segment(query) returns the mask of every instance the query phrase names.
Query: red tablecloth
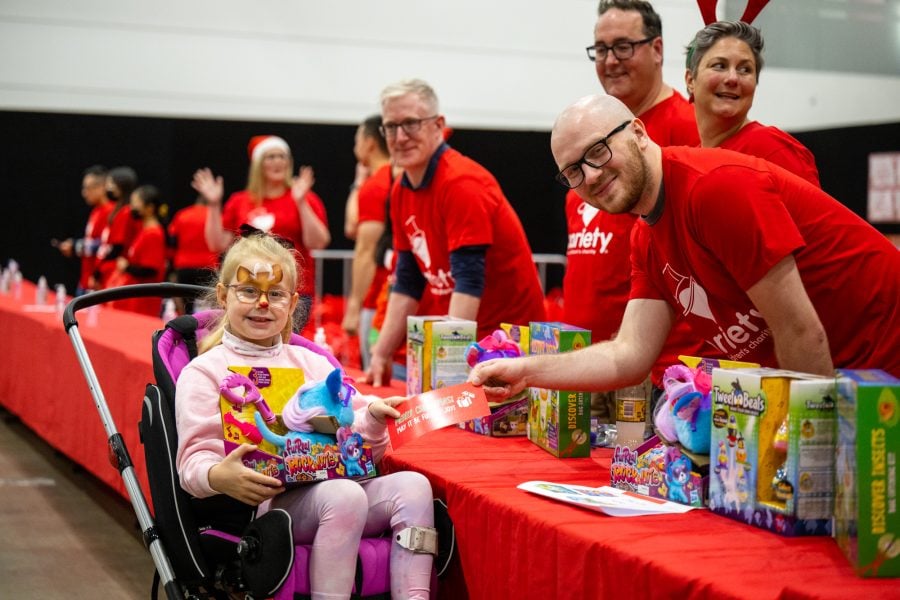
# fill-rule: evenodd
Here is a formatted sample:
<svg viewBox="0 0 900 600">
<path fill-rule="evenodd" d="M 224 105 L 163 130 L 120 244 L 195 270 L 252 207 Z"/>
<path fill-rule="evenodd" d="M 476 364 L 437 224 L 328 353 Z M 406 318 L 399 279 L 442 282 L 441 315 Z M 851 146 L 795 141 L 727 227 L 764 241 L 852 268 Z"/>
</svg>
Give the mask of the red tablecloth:
<svg viewBox="0 0 900 600">
<path fill-rule="evenodd" d="M 62 318 L 52 307 L 34 307 L 35 286 L 24 281 L 20 299 L 0 293 L 0 357 L 3 367 L 0 377 L 0 403 L 51 445 L 127 498 L 127 492 L 118 471 L 109 464 L 107 456 L 107 437 L 86 380 L 71 342 L 62 325 Z M 122 435 L 134 464 L 136 474 L 149 501 L 145 463 L 137 429 L 146 384 L 153 381 L 151 361 L 151 334 L 164 325 L 160 319 L 99 306 L 95 324 L 87 309 L 77 312 L 78 332 L 83 340 L 114 423 Z M 405 394 L 404 383 L 393 381 L 390 387 L 375 388 L 359 383 L 360 392 L 384 396 Z M 350 369 L 350 376 L 360 376 L 360 372 Z"/>
<path fill-rule="evenodd" d="M 429 477 L 436 496 L 446 499 L 456 529 L 461 573 L 465 576 L 442 582 L 439 598 L 516 599 L 644 598 L 749 599 L 826 598 L 835 600 L 900 598 L 900 579 L 863 580 L 857 577 L 831 537 L 786 538 L 699 509 L 682 515 L 616 518 L 550 500 L 515 488 L 521 481 L 538 480 L 596 486 L 609 484 L 610 450 L 593 450 L 591 458 L 558 460 L 524 438 L 491 438 L 453 428 L 428 433 L 385 457 L 389 470 L 415 469 Z"/>
</svg>

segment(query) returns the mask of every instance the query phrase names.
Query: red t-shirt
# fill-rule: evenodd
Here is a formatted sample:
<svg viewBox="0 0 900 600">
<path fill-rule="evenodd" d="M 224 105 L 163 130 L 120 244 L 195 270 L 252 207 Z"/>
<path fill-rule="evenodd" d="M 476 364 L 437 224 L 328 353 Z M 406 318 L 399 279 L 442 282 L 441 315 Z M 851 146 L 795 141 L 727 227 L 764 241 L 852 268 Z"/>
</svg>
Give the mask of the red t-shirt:
<svg viewBox="0 0 900 600">
<path fill-rule="evenodd" d="M 563 283 L 564 322 L 591 330 L 593 342 L 608 340 L 618 331 L 628 298 L 630 283 L 630 233 L 637 216 L 629 213 L 614 215 L 588 205 L 571 189 L 566 196 L 566 210 L 568 237 L 566 268 Z"/>
<path fill-rule="evenodd" d="M 231 195 L 223 210 L 223 224 L 225 228 L 237 234 L 240 226 L 245 223 L 263 231 L 270 232 L 292 241 L 300 255 L 298 266 L 302 270 L 297 292 L 313 297 L 315 290 L 315 265 L 308 248 L 303 244 L 301 218 L 290 189 L 286 189 L 281 196 L 264 199 L 259 206 L 246 190 L 237 192 Z M 313 212 L 327 225 L 327 218 L 322 200 L 314 192 L 309 191 L 305 198 Z"/>
<path fill-rule="evenodd" d="M 718 147 L 765 159 L 809 181 L 815 185 L 821 187 L 818 172 L 812 152 L 789 134 L 775 127 L 763 125 L 756 121 L 752 121 L 744 126 L 735 134 L 723 142 Z"/>
<path fill-rule="evenodd" d="M 131 244 L 143 227 L 141 220 L 131 217 L 129 206 L 126 204 L 118 208 L 114 206 L 110 213 L 106 226 L 101 235 L 101 245 L 98 251 L 97 269 L 100 273 L 100 288 L 106 288 L 109 284 L 109 278 L 114 273 L 118 256 L 126 256 Z M 121 246 L 120 255 L 109 258 L 113 246 Z"/>
<path fill-rule="evenodd" d="M 129 266 L 154 269 L 154 274 L 145 276 L 136 276 L 126 272 L 115 280 L 116 285 L 125 285 L 163 282 L 165 273 L 166 249 L 165 232 L 159 224 L 141 229 L 126 253 L 125 258 L 129 261 Z M 157 297 L 148 297 L 144 298 L 133 298 L 113 303 L 113 307 L 154 316 L 160 316 L 161 299 Z"/>
<path fill-rule="evenodd" d="M 387 163 L 370 176 L 359 188 L 357 197 L 358 205 L 358 223 L 373 222 L 385 223 L 386 217 L 386 202 L 392 182 L 391 166 Z M 384 265 L 376 265 L 374 277 L 362 304 L 363 308 L 376 309 L 378 296 L 390 272 Z"/>
<path fill-rule="evenodd" d="M 796 176 L 757 158 L 714 149 L 663 148 L 664 209 L 654 225 L 638 220 L 632 241 L 633 275 L 631 297 L 665 299 L 713 349 L 724 352 L 731 359 L 758 362 L 765 366 L 777 366 L 770 329 L 745 293 L 788 254 L 793 254 L 808 295 L 826 331 L 835 367 L 884 369 L 896 376 L 900 373 L 900 252 L 882 235 L 825 192 Z"/>
<path fill-rule="evenodd" d="M 435 296 L 436 314 L 446 314 L 455 283 L 450 267 L 450 252 L 466 246 L 488 245 L 485 260 L 485 283 L 477 317 L 479 339 L 492 333 L 503 322 L 518 324 L 544 320 L 543 295 L 529 245 L 519 218 L 505 197 L 496 179 L 482 166 L 447 146 L 437 160 L 430 179 L 415 191 L 399 182 L 393 188 L 391 211 L 395 250 L 412 252 L 427 282 L 425 288 Z"/>
<path fill-rule="evenodd" d="M 174 244 L 174 252 L 172 258 L 172 264 L 175 269 L 190 269 L 215 268 L 218 262 L 218 255 L 210 249 L 206 242 L 204 230 L 208 210 L 206 206 L 201 204 L 195 204 L 177 211 L 173 217 L 168 227 L 168 233 Z"/>
<path fill-rule="evenodd" d="M 79 287 L 87 291 L 89 285 L 89 279 L 93 275 L 97 262 L 97 253 L 102 242 L 103 231 L 107 226 L 110 214 L 115 206 L 112 202 L 104 202 L 93 207 L 89 215 L 85 230 L 83 241 Z"/>
<path fill-rule="evenodd" d="M 661 146 L 675 146 L 680 145 L 699 146 L 700 140 L 696 124 L 694 107 L 676 89 L 670 97 L 647 110 L 638 116 L 644 124 L 651 139 Z M 673 327 L 663 348 L 651 372 L 651 381 L 658 387 L 662 387 L 662 376 L 666 368 L 674 364 L 681 364 L 677 357 L 681 354 L 693 356 L 710 356 L 709 352 L 703 348 L 703 343 L 691 330 L 687 323 L 678 320 Z"/>
<path fill-rule="evenodd" d="M 700 144 L 699 134 L 697 129 L 694 108 L 677 90 L 673 90 L 672 95 L 668 98 L 648 109 L 638 117 L 644 124 L 651 139 L 661 146 L 685 145 L 696 146 Z"/>
</svg>

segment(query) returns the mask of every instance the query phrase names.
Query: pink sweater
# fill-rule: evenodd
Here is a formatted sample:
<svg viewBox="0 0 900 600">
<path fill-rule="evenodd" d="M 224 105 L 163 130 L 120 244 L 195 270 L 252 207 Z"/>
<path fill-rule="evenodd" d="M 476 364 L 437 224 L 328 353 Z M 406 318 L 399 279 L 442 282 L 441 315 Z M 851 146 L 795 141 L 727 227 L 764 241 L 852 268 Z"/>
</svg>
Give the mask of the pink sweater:
<svg viewBox="0 0 900 600">
<path fill-rule="evenodd" d="M 244 341 L 226 332 L 222 344 L 211 349 L 190 362 L 183 370 L 177 382 L 175 407 L 176 423 L 179 440 L 176 460 L 181 486 L 194 497 L 202 498 L 220 493 L 210 487 L 208 477 L 209 469 L 224 458 L 224 445 L 219 407 L 219 385 L 228 372 L 227 367 L 232 366 L 301 368 L 308 382 L 324 379 L 334 369 L 327 359 L 298 346 L 280 344 L 272 347 L 262 347 Z M 389 444 L 386 426 L 375 420 L 366 408 L 376 398 L 353 395 L 355 418 L 353 429 L 372 445 L 374 461 L 379 462 Z"/>
</svg>

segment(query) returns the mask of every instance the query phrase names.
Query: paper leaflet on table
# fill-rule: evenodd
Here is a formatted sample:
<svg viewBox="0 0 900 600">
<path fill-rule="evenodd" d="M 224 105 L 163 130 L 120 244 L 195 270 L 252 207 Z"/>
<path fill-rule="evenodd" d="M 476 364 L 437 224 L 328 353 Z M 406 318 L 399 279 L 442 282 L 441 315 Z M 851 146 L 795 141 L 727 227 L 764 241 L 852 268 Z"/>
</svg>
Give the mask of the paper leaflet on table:
<svg viewBox="0 0 900 600">
<path fill-rule="evenodd" d="M 695 508 L 673 502 L 641 495 L 608 486 L 593 488 L 579 485 L 554 483 L 543 481 L 530 481 L 517 485 L 519 489 L 550 498 L 554 500 L 579 506 L 604 513 L 608 515 L 624 517 L 659 514 L 677 514 L 686 512 Z"/>
<path fill-rule="evenodd" d="M 388 419 L 387 427 L 393 449 L 395 449 L 427 432 L 490 414 L 490 409 L 483 389 L 468 383 L 463 383 L 426 392 L 412 397 L 395 407 L 402 415 L 396 419 Z"/>
</svg>

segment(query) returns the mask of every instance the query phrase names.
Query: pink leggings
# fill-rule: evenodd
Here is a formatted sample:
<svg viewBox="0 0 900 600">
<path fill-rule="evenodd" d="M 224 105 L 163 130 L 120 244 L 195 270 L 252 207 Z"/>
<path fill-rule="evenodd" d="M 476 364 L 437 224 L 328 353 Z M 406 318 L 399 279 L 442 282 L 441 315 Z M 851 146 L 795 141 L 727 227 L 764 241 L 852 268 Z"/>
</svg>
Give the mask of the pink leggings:
<svg viewBox="0 0 900 600">
<path fill-rule="evenodd" d="M 415 472 L 399 472 L 362 482 L 340 479 L 295 488 L 276 497 L 272 502 L 272 507 L 285 509 L 292 516 L 294 543 L 312 544 L 310 563 L 310 581 L 313 599 L 349 599 L 353 586 L 359 544 L 362 536 L 375 536 L 389 529 L 395 534 L 409 526 L 433 527 L 433 503 L 431 485 L 424 476 Z M 392 542 L 390 561 L 391 567 L 391 596 L 395 598 L 428 600 L 433 558 L 430 554 L 416 554 Z"/>
</svg>

